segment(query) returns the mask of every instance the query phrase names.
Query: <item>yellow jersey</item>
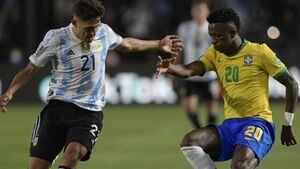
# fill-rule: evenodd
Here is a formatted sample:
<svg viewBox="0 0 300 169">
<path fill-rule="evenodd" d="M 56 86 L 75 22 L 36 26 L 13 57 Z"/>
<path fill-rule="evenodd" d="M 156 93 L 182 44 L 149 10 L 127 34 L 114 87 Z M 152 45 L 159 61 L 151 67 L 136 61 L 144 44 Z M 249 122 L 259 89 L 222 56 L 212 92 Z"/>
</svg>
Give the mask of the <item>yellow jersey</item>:
<svg viewBox="0 0 300 169">
<path fill-rule="evenodd" d="M 254 43 L 244 40 L 243 43 L 239 50 L 233 56 L 228 56 L 216 50 L 212 44 L 200 59 L 204 66 L 206 71 L 214 71 L 217 73 L 221 88 L 224 101 L 225 119 L 232 118 L 236 118 L 252 116 L 258 116 L 271 122 L 272 122 L 272 114 L 268 99 L 268 77 L 269 75 L 275 78 L 286 71 L 286 66 L 277 58 L 275 53 L 265 44 Z"/>
</svg>

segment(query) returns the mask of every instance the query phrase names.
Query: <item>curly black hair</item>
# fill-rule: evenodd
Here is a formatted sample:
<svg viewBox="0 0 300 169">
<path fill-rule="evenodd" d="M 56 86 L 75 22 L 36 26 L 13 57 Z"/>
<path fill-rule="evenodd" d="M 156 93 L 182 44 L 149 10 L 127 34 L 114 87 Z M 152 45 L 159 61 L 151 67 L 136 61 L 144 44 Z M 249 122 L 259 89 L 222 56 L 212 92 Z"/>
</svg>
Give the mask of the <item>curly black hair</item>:
<svg viewBox="0 0 300 169">
<path fill-rule="evenodd" d="M 207 21 L 210 23 L 230 22 L 233 22 L 239 32 L 241 25 L 240 19 L 238 15 L 233 9 L 229 8 L 224 8 L 222 9 L 218 9 L 214 11 L 207 17 Z"/>
<path fill-rule="evenodd" d="M 99 0 L 78 0 L 74 5 L 73 10 L 73 14 L 83 20 L 88 20 L 102 17 L 105 11 L 105 7 L 104 7 L 102 2 Z"/>
</svg>

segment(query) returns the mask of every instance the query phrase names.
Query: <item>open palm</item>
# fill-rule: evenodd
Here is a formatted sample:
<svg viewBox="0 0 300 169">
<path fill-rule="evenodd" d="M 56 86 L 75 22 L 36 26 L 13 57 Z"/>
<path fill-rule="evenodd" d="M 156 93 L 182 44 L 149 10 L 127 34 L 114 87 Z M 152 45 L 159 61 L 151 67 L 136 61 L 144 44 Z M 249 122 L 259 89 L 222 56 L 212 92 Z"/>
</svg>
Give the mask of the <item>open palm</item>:
<svg viewBox="0 0 300 169">
<path fill-rule="evenodd" d="M 160 41 L 161 51 L 174 55 L 176 55 L 176 56 L 182 51 L 183 45 L 183 41 L 176 36 L 177 35 L 168 35 L 165 37 Z"/>
<path fill-rule="evenodd" d="M 176 57 L 166 58 L 168 59 L 162 59 L 161 56 L 158 56 L 157 60 L 156 69 L 156 78 L 158 78 L 158 76 L 162 73 L 166 73 L 168 70 L 170 63 L 174 62 L 176 59 Z"/>
</svg>

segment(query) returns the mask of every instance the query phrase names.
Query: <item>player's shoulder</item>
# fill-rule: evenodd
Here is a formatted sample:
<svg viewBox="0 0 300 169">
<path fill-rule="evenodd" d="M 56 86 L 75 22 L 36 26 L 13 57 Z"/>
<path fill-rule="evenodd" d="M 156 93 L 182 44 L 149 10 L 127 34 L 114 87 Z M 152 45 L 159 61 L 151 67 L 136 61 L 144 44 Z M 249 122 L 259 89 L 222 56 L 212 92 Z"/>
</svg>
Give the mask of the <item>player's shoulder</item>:
<svg viewBox="0 0 300 169">
<path fill-rule="evenodd" d="M 109 25 L 105 23 L 101 23 L 98 28 L 98 33 L 105 35 L 103 36 L 108 36 L 111 32 L 115 32 L 114 31 Z"/>
<path fill-rule="evenodd" d="M 105 23 L 101 23 L 98 28 L 98 30 L 107 31 L 113 30 L 112 29 L 109 25 Z"/>
<path fill-rule="evenodd" d="M 64 27 L 53 29 L 48 30 L 47 34 L 46 32 L 46 36 L 51 37 L 63 36 L 70 35 L 71 32 L 69 31 L 71 30 L 70 26 L 65 26 L 67 27 Z"/>
<path fill-rule="evenodd" d="M 70 38 L 66 38 L 71 36 L 71 29 L 70 25 L 68 26 L 56 29 L 52 29 L 48 30 L 48 32 L 46 33 L 42 42 L 43 47 L 44 46 L 56 44 L 57 45 L 61 39 L 68 39 Z"/>
<path fill-rule="evenodd" d="M 248 52 L 253 53 L 255 53 L 262 54 L 271 50 L 267 44 L 266 43 L 262 43 L 256 42 L 247 41 L 248 48 L 247 46 L 247 48 Z"/>
<path fill-rule="evenodd" d="M 188 21 L 184 21 L 179 24 L 179 26 L 185 27 L 183 26 L 189 26 L 194 22 L 191 20 L 186 20 Z"/>
<path fill-rule="evenodd" d="M 192 26 L 193 22 L 190 20 L 186 21 L 184 21 L 179 24 L 178 28 L 179 30 L 182 29 L 180 30 L 187 29 Z"/>
</svg>

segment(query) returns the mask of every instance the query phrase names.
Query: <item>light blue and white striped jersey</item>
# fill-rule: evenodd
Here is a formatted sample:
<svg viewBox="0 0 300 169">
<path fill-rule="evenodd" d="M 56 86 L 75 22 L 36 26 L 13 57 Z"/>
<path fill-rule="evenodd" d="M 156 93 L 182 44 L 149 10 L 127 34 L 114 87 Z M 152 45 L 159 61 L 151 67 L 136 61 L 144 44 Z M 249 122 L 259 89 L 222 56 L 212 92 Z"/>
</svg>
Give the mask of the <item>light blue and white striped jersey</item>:
<svg viewBox="0 0 300 169">
<path fill-rule="evenodd" d="M 89 48 L 84 48 L 80 39 L 75 36 L 72 29 L 73 25 L 71 23 L 69 26 L 49 31 L 44 38 L 37 50 L 29 59 L 35 65 L 39 67 L 44 67 L 50 60 L 52 64 L 52 72 L 51 70 L 52 77 L 49 86 L 49 90 L 47 100 L 56 99 L 73 103 L 85 109 L 96 111 L 101 111 L 105 104 L 105 62 L 108 50 L 114 49 L 116 47 L 123 41 L 122 37 L 115 33 L 108 25 L 101 23 L 96 33 L 95 37 L 91 43 Z"/>
<path fill-rule="evenodd" d="M 181 39 L 183 39 L 184 45 L 183 54 L 183 62 L 184 64 L 188 64 L 197 60 L 203 55 L 210 45 L 211 43 L 211 39 L 208 33 L 208 22 L 201 24 L 196 23 L 196 21 L 192 20 L 188 21 L 186 21 L 180 24 L 178 28 L 178 34 Z M 198 76 L 191 77 L 185 80 L 192 81 L 209 81 L 213 80 L 217 77 L 215 73 L 211 71 L 206 73 L 202 77 Z"/>
</svg>

